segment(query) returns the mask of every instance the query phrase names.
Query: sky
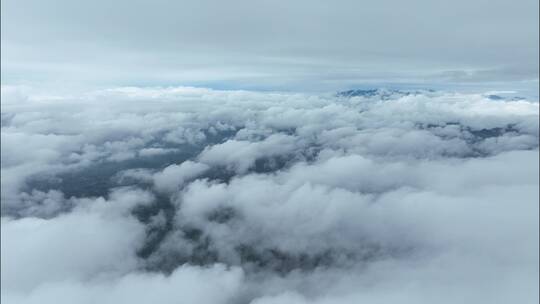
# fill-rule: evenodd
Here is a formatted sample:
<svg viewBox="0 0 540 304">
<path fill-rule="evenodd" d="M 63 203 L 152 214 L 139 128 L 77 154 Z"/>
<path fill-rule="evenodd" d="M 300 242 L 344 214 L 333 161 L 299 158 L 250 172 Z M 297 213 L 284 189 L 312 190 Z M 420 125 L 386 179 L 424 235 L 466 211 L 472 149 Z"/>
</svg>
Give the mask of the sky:
<svg viewBox="0 0 540 304">
<path fill-rule="evenodd" d="M 438 1 L 416 0 L 404 2 L 388 1 L 215 1 L 209 0 L 195 1 L 75 1 L 3 0 L 2 5 L 2 83 L 80 87 L 122 85 L 152 86 L 161 85 L 186 85 L 228 89 L 278 90 L 295 91 L 328 91 L 363 86 L 383 85 L 477 87 L 500 87 L 536 90 L 539 76 L 538 47 L 538 0 L 512 0 Z"/>
</svg>

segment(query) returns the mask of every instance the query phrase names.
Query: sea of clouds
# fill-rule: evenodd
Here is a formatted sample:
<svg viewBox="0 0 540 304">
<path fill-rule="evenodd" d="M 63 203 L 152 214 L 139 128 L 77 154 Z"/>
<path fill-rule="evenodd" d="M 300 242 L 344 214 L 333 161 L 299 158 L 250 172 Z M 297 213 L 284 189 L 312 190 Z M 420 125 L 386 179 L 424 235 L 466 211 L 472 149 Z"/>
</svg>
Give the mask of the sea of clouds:
<svg viewBox="0 0 540 304">
<path fill-rule="evenodd" d="M 364 303 L 538 303 L 539 263 L 539 101 L 497 95 L 430 91 L 354 90 L 337 94 L 309 94 L 214 90 L 188 87 L 150 88 L 125 87 L 74 94 L 46 95 L 25 87 L 2 86 L 1 131 L 1 299 L 3 303 Z"/>
</svg>

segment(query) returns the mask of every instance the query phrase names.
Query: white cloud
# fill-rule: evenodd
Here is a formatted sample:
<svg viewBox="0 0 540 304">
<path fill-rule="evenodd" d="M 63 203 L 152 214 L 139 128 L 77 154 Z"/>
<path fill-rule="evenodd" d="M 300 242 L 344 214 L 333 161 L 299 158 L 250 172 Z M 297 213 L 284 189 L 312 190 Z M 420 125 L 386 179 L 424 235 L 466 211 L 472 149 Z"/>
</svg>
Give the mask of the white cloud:
<svg viewBox="0 0 540 304">
<path fill-rule="evenodd" d="M 286 156 L 299 148 L 294 137 L 285 135 L 278 134 L 276 135 L 271 135 L 263 140 L 258 142 L 243 141 L 233 140 L 229 140 L 224 143 L 208 147 L 200 155 L 199 159 L 201 162 L 216 166 L 227 166 L 240 173 L 246 172 L 249 168 L 253 166 L 256 160 L 263 157 Z"/>
<path fill-rule="evenodd" d="M 165 154 L 177 152 L 179 150 L 177 149 L 173 149 L 155 148 L 142 148 L 138 153 L 139 156 L 144 157 L 148 157 Z"/>
<path fill-rule="evenodd" d="M 412 303 L 479 303 L 538 302 L 538 102 L 526 100 L 491 100 L 480 94 L 437 92 L 403 93 L 384 91 L 357 97 L 216 90 L 193 88 L 120 88 L 71 95 L 39 94 L 24 88 L 3 87 L 2 127 L 2 300 L 11 303 L 175 302 L 200 303 L 393 303 L 407 297 Z"/>
<path fill-rule="evenodd" d="M 145 228 L 133 218 L 126 217 L 126 212 L 136 204 L 147 203 L 152 197 L 141 191 L 121 190 L 112 193 L 109 202 L 102 199 L 83 199 L 76 203 L 77 207 L 71 212 L 48 219 L 42 219 L 30 217 L 19 219 L 2 218 L 2 272 L 3 292 L 29 292 L 43 285 L 68 280 L 86 280 L 98 277 L 124 273 L 133 269 L 138 265 L 135 251 L 141 244 Z"/>
<path fill-rule="evenodd" d="M 174 164 L 167 167 L 160 172 L 155 173 L 153 176 L 154 183 L 157 190 L 172 193 L 179 189 L 184 183 L 197 176 L 210 168 L 207 165 L 190 161 L 186 161 L 179 165 Z"/>
<path fill-rule="evenodd" d="M 227 269 L 222 265 L 215 265 L 205 269 L 196 267 L 184 266 L 177 269 L 170 275 L 140 273 L 134 272 L 118 277 L 109 278 L 105 277 L 97 280 L 67 280 L 51 283 L 41 286 L 28 295 L 13 293 L 2 294 L 2 301 L 6 303 L 19 303 L 23 304 L 40 303 L 128 303 L 142 303 L 157 302 L 166 304 L 179 302 L 186 303 L 229 303 L 240 289 L 243 276 L 240 269 Z"/>
</svg>

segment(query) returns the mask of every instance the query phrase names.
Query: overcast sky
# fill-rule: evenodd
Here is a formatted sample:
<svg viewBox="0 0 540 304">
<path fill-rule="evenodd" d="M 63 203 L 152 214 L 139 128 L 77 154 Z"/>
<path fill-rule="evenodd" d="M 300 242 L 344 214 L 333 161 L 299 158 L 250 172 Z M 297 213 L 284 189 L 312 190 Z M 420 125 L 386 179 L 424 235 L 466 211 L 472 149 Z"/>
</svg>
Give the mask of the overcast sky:
<svg viewBox="0 0 540 304">
<path fill-rule="evenodd" d="M 396 1 L 381 0 L 377 1 L 171 1 L 161 0 L 79 1 L 3 0 L 2 5 L 2 84 L 101 85 L 197 85 L 221 88 L 298 89 L 330 89 L 384 83 L 423 84 L 458 84 L 514 83 L 518 86 L 538 86 L 538 0 L 473 0 L 440 1 L 428 0 Z"/>
</svg>

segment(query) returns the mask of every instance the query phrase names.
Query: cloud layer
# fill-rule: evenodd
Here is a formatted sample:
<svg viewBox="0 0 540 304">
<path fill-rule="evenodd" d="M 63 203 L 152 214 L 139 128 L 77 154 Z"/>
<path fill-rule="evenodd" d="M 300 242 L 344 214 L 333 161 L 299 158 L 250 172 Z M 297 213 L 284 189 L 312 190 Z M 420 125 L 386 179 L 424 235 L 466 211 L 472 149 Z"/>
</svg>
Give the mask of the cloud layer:
<svg viewBox="0 0 540 304">
<path fill-rule="evenodd" d="M 401 3 L 387 0 L 361 1 L 342 0 L 337 3 L 307 1 L 254 1 L 238 0 L 225 2 L 209 0 L 191 1 L 98 1 L 76 4 L 68 0 L 57 0 L 52 4 L 37 0 L 28 0 L 22 5 L 16 0 L 4 0 L 2 4 L 2 83 L 15 84 L 47 84 L 58 87 L 75 86 L 81 83 L 100 85 L 148 85 L 179 84 L 217 87 L 286 89 L 333 90 L 367 83 L 460 84 L 510 83 L 527 87 L 537 95 L 539 74 L 538 67 L 538 1 L 484 0 L 469 1 L 455 0 L 451 2 L 416 0 Z"/>
<path fill-rule="evenodd" d="M 25 87 L 2 86 L 2 301 L 9 303 L 179 303 L 409 303 L 538 303 L 538 172 L 539 102 L 490 92 L 483 94 L 425 91 L 362 90 L 320 95 L 215 90 L 186 87 L 152 88 L 125 87 L 74 94 L 44 95 Z"/>
</svg>

